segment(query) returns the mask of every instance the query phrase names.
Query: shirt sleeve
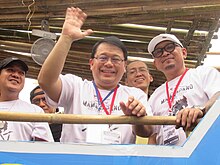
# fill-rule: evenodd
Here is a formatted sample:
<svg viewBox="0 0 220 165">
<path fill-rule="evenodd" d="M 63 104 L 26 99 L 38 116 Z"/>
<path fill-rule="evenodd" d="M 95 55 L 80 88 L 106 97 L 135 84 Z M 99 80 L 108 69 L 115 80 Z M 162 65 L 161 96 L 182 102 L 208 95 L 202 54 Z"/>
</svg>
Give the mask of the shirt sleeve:
<svg viewBox="0 0 220 165">
<path fill-rule="evenodd" d="M 199 75 L 200 75 L 202 86 L 204 90 L 208 97 L 209 98 L 211 98 L 216 92 L 220 91 L 220 72 L 216 69 L 212 67 L 204 66 L 199 66 L 197 70 Z"/>
<path fill-rule="evenodd" d="M 33 129 L 32 136 L 34 140 L 36 138 L 41 139 L 48 142 L 54 142 L 54 141 L 49 125 L 47 122 L 33 122 Z M 36 112 L 40 113 L 44 113 L 44 111 L 39 107 L 35 106 L 34 108 L 36 109 Z"/>
</svg>

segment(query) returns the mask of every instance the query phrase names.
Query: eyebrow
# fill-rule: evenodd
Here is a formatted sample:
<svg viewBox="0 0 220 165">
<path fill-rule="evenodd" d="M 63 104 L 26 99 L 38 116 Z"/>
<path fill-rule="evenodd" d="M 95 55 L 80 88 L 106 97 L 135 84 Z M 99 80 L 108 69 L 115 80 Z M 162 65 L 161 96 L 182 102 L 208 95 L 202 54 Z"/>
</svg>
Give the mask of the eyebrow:
<svg viewBox="0 0 220 165">
<path fill-rule="evenodd" d="M 130 70 L 143 69 L 143 68 L 147 70 L 149 69 L 147 68 L 143 66 L 144 67 L 136 67 L 128 69 L 129 70 Z"/>
<path fill-rule="evenodd" d="M 167 45 L 172 43 L 176 43 L 172 41 L 166 41 L 168 42 L 163 42 L 166 44 L 162 47 L 157 48 L 157 47 L 159 44 L 155 46 L 155 49 L 154 50 L 158 49 L 162 49 L 163 48 Z"/>
<path fill-rule="evenodd" d="M 39 91 L 41 92 L 37 92 L 32 95 L 32 101 L 33 99 L 33 98 L 39 95 L 41 95 L 45 94 L 44 91 Z"/>
</svg>

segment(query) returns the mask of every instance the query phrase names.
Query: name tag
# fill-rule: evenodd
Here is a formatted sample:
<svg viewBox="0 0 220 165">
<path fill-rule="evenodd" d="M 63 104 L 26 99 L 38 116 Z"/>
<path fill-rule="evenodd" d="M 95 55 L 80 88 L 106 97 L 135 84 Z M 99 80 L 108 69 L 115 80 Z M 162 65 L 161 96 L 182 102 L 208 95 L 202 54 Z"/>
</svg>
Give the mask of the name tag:
<svg viewBox="0 0 220 165">
<path fill-rule="evenodd" d="M 179 138 L 179 134 L 175 128 L 175 126 L 169 125 L 164 125 L 163 128 L 163 137 L 164 145 L 172 145 L 176 143 L 177 141 L 178 143 Z"/>
<path fill-rule="evenodd" d="M 90 124 L 89 124 L 87 127 L 86 140 L 87 143 L 91 143 L 108 144 L 121 144 L 121 132 L 113 130 L 110 129 L 109 125 Z"/>
</svg>

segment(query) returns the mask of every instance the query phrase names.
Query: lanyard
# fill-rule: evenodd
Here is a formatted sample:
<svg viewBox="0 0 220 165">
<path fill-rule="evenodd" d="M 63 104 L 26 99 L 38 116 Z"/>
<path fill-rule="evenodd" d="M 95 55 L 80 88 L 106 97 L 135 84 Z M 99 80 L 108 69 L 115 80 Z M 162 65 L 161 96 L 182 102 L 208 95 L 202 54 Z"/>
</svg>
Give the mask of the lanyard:
<svg viewBox="0 0 220 165">
<path fill-rule="evenodd" d="M 118 87 L 120 86 L 118 84 L 117 87 L 113 89 L 108 93 L 104 99 L 102 99 L 101 95 L 95 83 L 94 82 L 93 80 L 93 85 L 95 89 L 98 100 L 99 107 L 98 110 L 100 110 L 101 106 L 102 106 L 104 110 L 107 115 L 111 115 L 112 110 L 114 103 Z M 110 106 L 110 110 L 108 111 L 104 103 L 104 101 L 113 93 L 112 101 L 111 102 Z"/>
<path fill-rule="evenodd" d="M 169 112 L 173 111 L 172 110 L 171 107 L 172 109 L 172 104 L 174 100 L 174 98 L 176 94 L 178 88 L 182 80 L 186 73 L 189 69 L 187 68 L 181 76 L 178 81 L 175 88 L 171 99 L 170 98 L 168 84 L 168 82 L 166 82 L 166 90 L 168 102 L 169 108 Z"/>
</svg>

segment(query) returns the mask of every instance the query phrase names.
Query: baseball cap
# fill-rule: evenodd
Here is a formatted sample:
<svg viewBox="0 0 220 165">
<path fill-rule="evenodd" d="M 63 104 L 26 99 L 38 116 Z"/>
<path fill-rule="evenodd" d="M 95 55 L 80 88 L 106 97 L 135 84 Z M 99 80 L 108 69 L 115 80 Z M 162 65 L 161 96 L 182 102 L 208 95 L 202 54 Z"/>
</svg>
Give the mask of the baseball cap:
<svg viewBox="0 0 220 165">
<path fill-rule="evenodd" d="M 94 45 L 92 49 L 91 58 L 95 58 L 94 57 L 97 49 L 100 44 L 106 42 L 104 43 L 108 43 L 116 46 L 122 50 L 124 55 L 124 59 L 127 60 L 127 50 L 125 46 L 119 38 L 115 36 L 110 36 L 106 37 L 99 41 Z"/>
<path fill-rule="evenodd" d="M 157 45 L 158 44 L 163 41 L 169 40 L 167 41 L 172 41 L 178 44 L 182 47 L 184 46 L 182 44 L 176 36 L 172 34 L 162 34 L 155 36 L 150 42 L 148 45 L 148 51 L 151 55 Z"/>
<path fill-rule="evenodd" d="M 4 69 L 5 68 L 10 64 L 12 63 L 12 62 L 20 65 L 23 71 L 27 72 L 28 71 L 28 67 L 26 63 L 18 58 L 16 57 L 8 57 L 10 58 L 6 58 L 0 62 L 0 70 Z"/>
</svg>

